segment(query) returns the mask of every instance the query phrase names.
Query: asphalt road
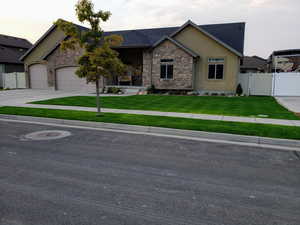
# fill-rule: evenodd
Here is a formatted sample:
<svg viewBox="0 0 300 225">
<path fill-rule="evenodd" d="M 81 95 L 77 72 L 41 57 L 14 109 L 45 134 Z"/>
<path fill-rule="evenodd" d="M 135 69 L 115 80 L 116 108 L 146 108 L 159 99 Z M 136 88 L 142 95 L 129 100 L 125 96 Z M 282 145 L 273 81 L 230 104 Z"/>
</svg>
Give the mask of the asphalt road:
<svg viewBox="0 0 300 225">
<path fill-rule="evenodd" d="M 63 128 L 7 122 L 0 122 L 0 225 L 7 225 L 190 225 L 300 225 L 300 160 L 294 152 L 208 143 L 179 139 L 79 129 Z M 70 131 L 72 136 L 57 140 L 35 141 L 25 139 L 24 135 L 36 131 L 49 130 L 49 129 Z"/>
</svg>

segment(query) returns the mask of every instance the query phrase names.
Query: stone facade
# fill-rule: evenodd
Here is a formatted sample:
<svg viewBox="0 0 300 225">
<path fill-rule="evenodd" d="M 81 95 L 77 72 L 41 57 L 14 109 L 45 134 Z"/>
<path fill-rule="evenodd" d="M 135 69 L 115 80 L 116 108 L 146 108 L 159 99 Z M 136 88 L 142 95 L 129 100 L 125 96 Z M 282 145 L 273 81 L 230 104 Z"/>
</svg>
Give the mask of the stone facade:
<svg viewBox="0 0 300 225">
<path fill-rule="evenodd" d="M 157 89 L 182 90 L 191 90 L 193 87 L 193 57 L 171 42 L 167 40 L 158 46 L 153 50 L 152 71 L 152 83 Z M 160 78 L 160 73 L 161 59 L 174 59 L 173 66 L 174 66 L 173 73 L 173 79 L 167 80 Z M 148 68 L 144 69 L 145 73 L 143 76 L 147 77 L 148 72 Z M 150 61 L 147 58 L 144 62 Z"/>
<path fill-rule="evenodd" d="M 143 69 L 142 76 L 143 86 L 146 87 L 150 87 L 152 83 L 151 79 L 152 65 L 152 52 L 149 50 L 145 50 L 143 53 Z"/>
</svg>

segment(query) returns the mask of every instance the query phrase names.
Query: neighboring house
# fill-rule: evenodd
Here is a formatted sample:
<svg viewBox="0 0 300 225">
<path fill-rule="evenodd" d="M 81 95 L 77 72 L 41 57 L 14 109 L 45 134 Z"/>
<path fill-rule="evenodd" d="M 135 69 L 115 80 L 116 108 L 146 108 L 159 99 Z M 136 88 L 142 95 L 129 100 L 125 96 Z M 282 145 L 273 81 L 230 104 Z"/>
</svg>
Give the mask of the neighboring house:
<svg viewBox="0 0 300 225">
<path fill-rule="evenodd" d="M 28 41 L 26 39 L 20 38 L 4 35 L 0 35 L 0 87 L 4 86 L 3 85 L 2 80 L 2 73 L 20 72 L 24 72 L 24 65 L 22 61 L 20 61 L 20 57 L 30 48 L 31 48 L 32 44 Z"/>
<path fill-rule="evenodd" d="M 243 56 L 245 23 L 236 23 L 205 25 L 198 26 L 190 20 L 180 27 L 176 27 L 133 30 L 106 32 L 105 35 L 118 34 L 122 36 L 124 40 L 123 45 L 115 49 L 120 53 L 120 57 L 123 62 L 135 68 L 132 72 L 114 77 L 103 81 L 103 85 L 130 86 L 149 87 L 153 84 L 157 89 L 168 90 L 193 90 L 201 92 L 214 92 L 231 93 L 235 92 L 237 84 L 237 78 L 240 71 L 240 61 Z M 25 64 L 28 80 L 28 86 L 32 88 L 63 90 L 85 90 L 89 91 L 94 89 L 92 84 L 86 84 L 85 79 L 80 79 L 74 75 L 77 66 L 76 58 L 82 54 L 82 49 L 64 52 L 59 48 L 61 41 L 67 37 L 54 24 L 21 59 Z M 87 28 L 77 26 L 84 32 Z"/>
<path fill-rule="evenodd" d="M 242 64 L 240 68 L 240 72 L 243 73 L 261 73 L 266 72 L 267 68 L 267 60 L 257 56 L 245 56 L 244 58 L 243 56 Z"/>
<path fill-rule="evenodd" d="M 300 49 L 291 49 L 287 50 L 284 50 L 274 51 L 271 55 L 268 60 L 268 71 L 271 72 L 275 72 L 273 71 L 280 72 L 300 72 Z"/>
</svg>

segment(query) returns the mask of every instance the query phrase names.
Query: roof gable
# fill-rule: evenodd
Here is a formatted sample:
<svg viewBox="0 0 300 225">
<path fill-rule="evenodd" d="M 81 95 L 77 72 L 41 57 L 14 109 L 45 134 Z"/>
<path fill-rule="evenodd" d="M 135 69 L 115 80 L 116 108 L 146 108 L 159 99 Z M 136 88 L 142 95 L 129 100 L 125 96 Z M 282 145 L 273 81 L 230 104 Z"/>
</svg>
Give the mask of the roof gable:
<svg viewBox="0 0 300 225">
<path fill-rule="evenodd" d="M 158 46 L 165 41 L 167 41 L 167 40 L 171 42 L 175 45 L 180 48 L 184 51 L 190 55 L 194 57 L 198 57 L 199 55 L 193 51 L 177 41 L 167 36 L 164 37 L 153 45 L 153 49 L 154 48 Z"/>
<path fill-rule="evenodd" d="M 188 22 L 187 22 L 181 27 L 169 36 L 172 37 L 174 37 L 175 36 L 182 31 L 187 27 L 190 26 L 194 28 L 204 34 L 210 38 L 214 40 L 221 45 L 232 52 L 241 57 L 243 56 L 243 53 L 238 51 L 223 41 L 217 37 L 210 33 L 200 26 L 196 25 L 196 24 L 189 20 Z M 224 37 L 223 39 L 225 39 Z"/>
</svg>

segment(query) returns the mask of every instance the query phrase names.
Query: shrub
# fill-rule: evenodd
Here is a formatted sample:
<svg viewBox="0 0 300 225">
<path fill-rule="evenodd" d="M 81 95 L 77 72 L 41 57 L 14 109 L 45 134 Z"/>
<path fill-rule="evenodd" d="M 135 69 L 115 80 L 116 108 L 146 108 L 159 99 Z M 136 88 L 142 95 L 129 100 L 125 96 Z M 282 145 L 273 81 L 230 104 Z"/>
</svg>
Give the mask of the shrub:
<svg viewBox="0 0 300 225">
<path fill-rule="evenodd" d="M 239 97 L 240 96 L 243 94 L 243 90 L 241 84 L 238 84 L 236 91 L 236 93 Z"/>
<path fill-rule="evenodd" d="M 121 92 L 123 91 L 119 88 L 115 87 L 110 87 L 107 89 L 107 93 L 114 94 L 119 94 L 117 93 Z"/>
<path fill-rule="evenodd" d="M 147 93 L 152 94 L 156 93 L 156 89 L 154 85 L 152 84 L 151 86 L 147 88 Z"/>
</svg>

